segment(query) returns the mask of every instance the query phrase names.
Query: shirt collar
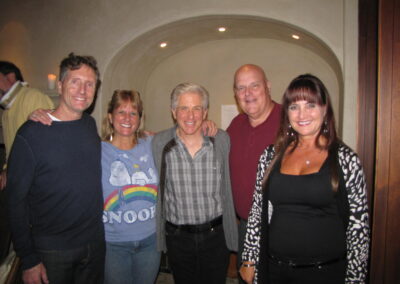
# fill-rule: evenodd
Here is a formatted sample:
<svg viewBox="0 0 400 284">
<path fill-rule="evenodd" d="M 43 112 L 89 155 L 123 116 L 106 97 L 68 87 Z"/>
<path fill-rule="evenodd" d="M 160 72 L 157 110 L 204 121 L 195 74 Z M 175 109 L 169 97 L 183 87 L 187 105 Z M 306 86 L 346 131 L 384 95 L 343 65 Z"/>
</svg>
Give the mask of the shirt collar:
<svg viewBox="0 0 400 284">
<path fill-rule="evenodd" d="M 185 145 L 182 141 L 177 134 L 177 127 L 176 127 L 174 132 L 173 137 L 178 145 L 184 146 L 185 148 Z M 212 144 L 211 140 L 209 136 L 203 136 L 203 140 L 202 147 L 211 145 Z"/>
<path fill-rule="evenodd" d="M 15 100 L 17 95 L 21 89 L 22 87 L 27 85 L 27 83 L 19 81 L 18 81 L 13 84 L 13 85 L 2 97 L 0 100 L 0 106 L 4 108 L 5 109 L 9 109 L 12 105 Z"/>
</svg>

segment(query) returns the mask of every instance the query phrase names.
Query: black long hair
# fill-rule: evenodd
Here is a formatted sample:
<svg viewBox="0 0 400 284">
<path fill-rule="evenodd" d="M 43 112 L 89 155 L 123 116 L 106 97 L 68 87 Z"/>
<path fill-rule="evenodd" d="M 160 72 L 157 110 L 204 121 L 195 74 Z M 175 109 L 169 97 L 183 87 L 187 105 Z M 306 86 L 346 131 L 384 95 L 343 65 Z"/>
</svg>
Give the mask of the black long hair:
<svg viewBox="0 0 400 284">
<path fill-rule="evenodd" d="M 6 75 L 10 73 L 14 73 L 16 78 L 16 80 L 23 81 L 24 81 L 22 74 L 19 68 L 14 64 L 10 62 L 6 61 L 0 61 L 0 73 L 3 73 L 1 74 Z"/>
</svg>

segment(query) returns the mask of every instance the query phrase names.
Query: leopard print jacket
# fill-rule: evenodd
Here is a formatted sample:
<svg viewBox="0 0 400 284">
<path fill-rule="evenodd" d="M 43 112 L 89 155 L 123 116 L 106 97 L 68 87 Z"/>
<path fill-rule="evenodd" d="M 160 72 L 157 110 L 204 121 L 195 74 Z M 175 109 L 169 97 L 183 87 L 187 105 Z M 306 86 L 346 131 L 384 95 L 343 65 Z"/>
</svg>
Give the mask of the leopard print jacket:
<svg viewBox="0 0 400 284">
<path fill-rule="evenodd" d="M 360 284 L 365 283 L 367 271 L 367 265 L 370 239 L 369 234 L 369 221 L 367 201 L 365 177 L 358 156 L 350 148 L 345 145 L 341 144 L 338 150 L 338 159 L 344 176 L 345 186 L 347 193 L 350 212 L 349 213 L 349 221 L 346 233 L 347 255 L 347 263 L 345 281 L 346 284 Z M 262 182 L 264 174 L 271 162 L 275 153 L 272 145 L 263 151 L 259 161 L 257 177 L 252 207 L 249 216 L 242 257 L 242 261 L 250 261 L 256 263 L 256 271 L 253 283 L 257 283 L 257 265 L 259 258 L 260 232 L 262 211 Z M 268 206 L 268 220 L 272 215 L 272 206 Z"/>
</svg>

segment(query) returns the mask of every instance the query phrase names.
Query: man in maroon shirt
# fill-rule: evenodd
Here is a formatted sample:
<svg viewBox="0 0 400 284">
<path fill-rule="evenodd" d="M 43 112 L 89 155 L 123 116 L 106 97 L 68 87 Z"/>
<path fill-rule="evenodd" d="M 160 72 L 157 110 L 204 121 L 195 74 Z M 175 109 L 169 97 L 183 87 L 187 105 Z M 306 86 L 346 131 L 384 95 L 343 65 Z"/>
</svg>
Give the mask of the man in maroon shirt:
<svg viewBox="0 0 400 284">
<path fill-rule="evenodd" d="M 230 160 L 230 167 L 231 179 L 235 209 L 240 221 L 239 226 L 239 240 L 238 263 L 240 267 L 248 215 L 251 206 L 253 193 L 255 185 L 258 161 L 263 151 L 268 145 L 273 144 L 279 127 L 281 106 L 272 100 L 270 94 L 270 84 L 262 68 L 256 65 L 251 64 L 247 64 L 240 67 L 236 72 L 234 78 L 234 89 L 235 97 L 239 106 L 243 112 L 234 118 L 227 130 L 230 136 L 231 141 Z"/>
</svg>

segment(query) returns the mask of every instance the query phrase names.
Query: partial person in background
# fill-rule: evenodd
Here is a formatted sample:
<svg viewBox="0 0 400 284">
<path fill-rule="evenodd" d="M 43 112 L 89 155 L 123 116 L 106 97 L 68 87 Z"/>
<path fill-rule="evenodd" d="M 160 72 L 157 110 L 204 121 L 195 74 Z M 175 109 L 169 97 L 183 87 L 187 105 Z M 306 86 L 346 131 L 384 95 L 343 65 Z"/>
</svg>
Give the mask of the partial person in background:
<svg viewBox="0 0 400 284">
<path fill-rule="evenodd" d="M 279 125 L 281 107 L 271 99 L 270 91 L 271 85 L 261 67 L 251 64 L 247 64 L 240 67 L 236 72 L 234 78 L 234 91 L 236 100 L 240 108 L 243 112 L 234 118 L 227 130 L 231 141 L 231 147 L 229 160 L 230 165 L 232 188 L 236 212 L 239 219 L 239 233 L 238 270 L 241 264 L 241 256 L 249 211 L 250 211 L 256 178 L 257 166 L 260 156 L 265 148 L 269 145 L 274 143 Z"/>
<path fill-rule="evenodd" d="M 152 145 L 155 162 L 160 174 L 160 192 L 156 208 L 158 249 L 166 251 L 173 275 L 176 284 L 198 283 L 225 284 L 230 250 L 237 251 L 237 228 L 230 184 L 229 167 L 228 158 L 230 145 L 227 133 L 221 130 L 213 137 L 204 136 L 201 127 L 207 116 L 209 104 L 209 94 L 204 87 L 191 83 L 182 83 L 175 87 L 171 94 L 171 111 L 177 125 L 155 135 Z"/>
<path fill-rule="evenodd" d="M 13 63 L 5 61 L 0 61 L 0 106 L 4 109 L 2 117 L 3 138 L 4 140 L 6 152 L 6 162 L 3 167 L 3 171 L 0 177 L 0 190 L 4 188 L 6 184 L 6 170 L 7 160 L 17 131 L 22 124 L 27 120 L 30 113 L 39 108 L 53 109 L 54 106 L 50 98 L 42 93 L 38 90 L 27 86 L 18 67 L 13 64 Z"/>
<path fill-rule="evenodd" d="M 301 283 L 316 284 L 365 283 L 367 272 L 367 265 L 369 246 L 369 223 L 365 179 L 361 164 L 356 154 L 337 137 L 334 116 L 328 92 L 323 83 L 315 76 L 307 74 L 294 78 L 283 95 L 281 123 L 276 143 L 266 148 L 260 159 L 252 208 L 249 216 L 243 254 L 243 262 L 240 272 L 246 283 Z"/>
<path fill-rule="evenodd" d="M 139 93 L 132 90 L 115 90 L 109 104 L 106 116 L 103 123 L 102 140 L 102 179 L 104 203 L 103 221 L 105 228 L 106 245 L 105 284 L 153 284 L 157 277 L 160 261 L 160 254 L 156 247 L 156 237 L 155 210 L 158 188 L 158 178 L 154 163 L 151 147 L 152 136 L 146 136 L 140 129 L 143 112 L 143 106 Z"/>
<path fill-rule="evenodd" d="M 52 120 L 51 127 L 31 121 L 25 122 L 18 131 L 11 150 L 7 175 L 8 181 L 5 189 L 8 201 L 8 210 L 14 248 L 22 263 L 23 281 L 30 284 L 51 283 L 63 284 L 80 283 L 94 284 L 103 283 L 105 250 L 104 233 L 104 226 L 102 222 L 103 202 L 101 187 L 101 145 L 94 119 L 84 112 L 92 104 L 99 82 L 99 73 L 96 60 L 90 56 L 79 56 L 72 53 L 61 62 L 58 89 L 60 96 L 60 105 L 49 115 Z"/>
</svg>

